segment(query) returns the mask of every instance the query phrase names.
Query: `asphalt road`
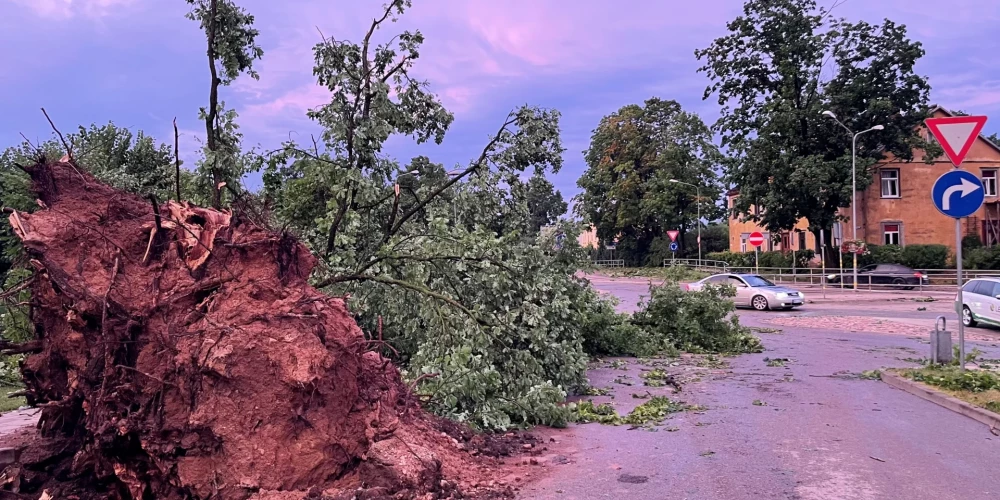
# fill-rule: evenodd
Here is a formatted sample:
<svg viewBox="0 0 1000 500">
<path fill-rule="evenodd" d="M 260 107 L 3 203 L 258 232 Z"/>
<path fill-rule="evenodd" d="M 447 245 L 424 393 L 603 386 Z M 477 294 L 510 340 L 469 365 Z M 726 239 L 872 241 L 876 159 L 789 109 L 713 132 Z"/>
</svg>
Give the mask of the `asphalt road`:
<svg viewBox="0 0 1000 500">
<path fill-rule="evenodd" d="M 521 490 L 522 498 L 595 499 L 615 498 L 656 499 L 943 499 L 1000 499 L 1000 467 L 996 466 L 1000 442 L 984 425 L 881 383 L 856 377 L 861 371 L 890 366 L 915 366 L 905 359 L 927 356 L 928 346 L 918 338 L 896 335 L 785 327 L 781 334 L 761 333 L 767 352 L 729 359 L 730 366 L 687 386 L 676 397 L 708 408 L 703 412 L 675 413 L 657 433 L 588 423 L 554 433 L 553 458 L 547 477 Z M 766 321 L 779 315 L 879 315 L 932 324 L 934 316 L 948 312 L 951 302 L 923 304 L 904 299 L 879 303 L 834 302 L 809 305 L 794 313 L 740 311 L 743 324 L 768 326 Z M 612 401 L 623 414 L 636 404 L 629 393 L 646 390 L 612 383 L 613 379 L 629 372 L 636 380 L 643 365 L 632 359 L 627 371 L 606 367 L 591 370 L 590 377 L 594 387 L 614 386 L 616 398 L 595 398 L 595 402 Z M 631 309 L 639 295 L 646 293 L 645 283 L 618 282 L 596 285 L 622 298 L 622 309 Z M 998 344 L 987 341 L 969 343 L 985 352 L 986 358 L 1000 358 Z M 785 367 L 768 367 L 763 358 L 789 358 Z"/>
</svg>

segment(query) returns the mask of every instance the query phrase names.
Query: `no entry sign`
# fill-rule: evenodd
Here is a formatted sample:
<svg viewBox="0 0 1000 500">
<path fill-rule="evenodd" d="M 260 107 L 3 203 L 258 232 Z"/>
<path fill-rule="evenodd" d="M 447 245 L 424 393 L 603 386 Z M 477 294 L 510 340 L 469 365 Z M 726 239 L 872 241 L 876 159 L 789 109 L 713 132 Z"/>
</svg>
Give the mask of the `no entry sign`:
<svg viewBox="0 0 1000 500">
<path fill-rule="evenodd" d="M 765 240 L 763 234 L 759 232 L 754 232 L 749 235 L 748 241 L 752 246 L 758 247 L 762 245 Z"/>
</svg>

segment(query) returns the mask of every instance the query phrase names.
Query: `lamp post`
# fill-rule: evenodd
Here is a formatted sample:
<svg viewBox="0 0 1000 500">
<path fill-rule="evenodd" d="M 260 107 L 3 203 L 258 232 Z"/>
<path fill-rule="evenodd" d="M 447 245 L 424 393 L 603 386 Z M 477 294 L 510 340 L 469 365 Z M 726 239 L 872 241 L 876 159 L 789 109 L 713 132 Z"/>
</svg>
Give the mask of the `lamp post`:
<svg viewBox="0 0 1000 500">
<path fill-rule="evenodd" d="M 697 185 L 680 181 L 675 179 L 670 179 L 669 182 L 674 183 L 681 184 L 693 187 L 696 189 L 697 219 L 696 223 L 697 225 L 697 236 L 698 258 L 698 267 L 700 268 L 702 261 L 702 255 L 701 234 L 700 229 L 701 229 L 700 206 L 700 187 Z"/>
<path fill-rule="evenodd" d="M 852 238 L 856 243 L 857 237 L 856 183 L 856 143 L 858 136 L 868 132 L 885 129 L 883 125 L 876 125 L 868 129 L 855 133 L 848 127 L 842 123 L 832 111 L 826 110 L 821 113 L 831 118 L 852 136 L 852 146 L 851 150 L 852 156 L 852 215 L 851 219 L 852 225 Z M 857 274 L 858 270 L 857 259 L 857 251 L 853 252 L 853 287 L 856 293 L 858 289 L 858 279 Z"/>
</svg>

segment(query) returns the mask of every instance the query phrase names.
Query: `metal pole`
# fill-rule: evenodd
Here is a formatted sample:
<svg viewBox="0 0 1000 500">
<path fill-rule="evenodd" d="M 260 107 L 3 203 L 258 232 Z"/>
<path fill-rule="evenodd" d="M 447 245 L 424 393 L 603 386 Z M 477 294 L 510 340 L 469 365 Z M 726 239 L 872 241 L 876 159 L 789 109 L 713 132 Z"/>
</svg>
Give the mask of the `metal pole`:
<svg viewBox="0 0 1000 500">
<path fill-rule="evenodd" d="M 857 239 L 857 221 L 856 198 L 856 140 L 859 134 L 854 134 L 852 138 L 852 216 L 851 220 L 852 224 L 852 237 L 856 245 Z M 857 264 L 857 253 L 855 250 L 853 261 L 853 286 L 856 293 L 858 289 L 857 278 L 858 267 Z"/>
<path fill-rule="evenodd" d="M 698 267 L 701 268 L 702 258 L 702 252 L 700 216 L 700 186 L 696 186 L 696 196 L 698 197 L 697 204 L 698 215 L 697 222 L 697 235 L 698 257 Z"/>
<path fill-rule="evenodd" d="M 820 229 L 820 234 L 821 260 L 822 273 L 821 278 L 821 284 L 823 292 L 823 297 L 826 298 L 826 283 L 825 260 L 825 237 L 824 230 Z"/>
<path fill-rule="evenodd" d="M 955 218 L 956 238 L 956 258 L 957 280 L 957 302 L 959 317 L 958 326 L 959 336 L 960 371 L 965 371 L 965 358 L 966 360 L 964 337 L 963 310 L 961 309 L 964 305 L 963 301 L 962 282 L 962 274 L 963 270 L 961 236 L 961 223 L 959 218 Z"/>
</svg>

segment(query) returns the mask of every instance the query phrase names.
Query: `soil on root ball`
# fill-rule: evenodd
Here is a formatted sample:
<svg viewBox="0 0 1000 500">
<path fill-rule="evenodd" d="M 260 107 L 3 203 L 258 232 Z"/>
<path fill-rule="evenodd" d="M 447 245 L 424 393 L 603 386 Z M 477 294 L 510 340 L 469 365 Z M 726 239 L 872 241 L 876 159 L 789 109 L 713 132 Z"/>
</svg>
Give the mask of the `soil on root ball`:
<svg viewBox="0 0 1000 500">
<path fill-rule="evenodd" d="M 288 234 L 272 232 L 248 215 L 171 201 L 161 204 L 109 188 L 72 164 L 41 162 L 27 169 L 42 208 L 34 213 L 14 212 L 9 218 L 33 265 L 31 317 L 37 338 L 23 347 L 31 353 L 21 367 L 30 405 L 40 406 L 39 437 L 0 478 L 4 490 L 27 498 L 134 499 L 221 498 L 225 499 L 376 498 L 447 498 L 513 496 L 513 490 L 503 480 L 502 458 L 518 449 L 453 426 L 444 434 L 441 421 L 420 411 L 395 366 L 374 352 L 341 299 L 324 295 L 306 282 L 316 262 L 308 250 Z"/>
</svg>

